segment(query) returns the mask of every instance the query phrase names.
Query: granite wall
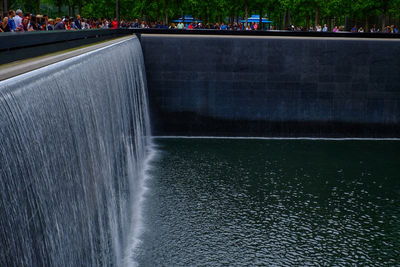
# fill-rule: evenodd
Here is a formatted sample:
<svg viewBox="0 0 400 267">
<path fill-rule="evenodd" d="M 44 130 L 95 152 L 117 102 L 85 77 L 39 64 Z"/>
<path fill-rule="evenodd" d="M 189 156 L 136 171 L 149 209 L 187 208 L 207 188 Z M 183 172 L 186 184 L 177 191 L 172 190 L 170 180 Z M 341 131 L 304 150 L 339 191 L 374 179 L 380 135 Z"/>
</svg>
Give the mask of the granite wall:
<svg viewBox="0 0 400 267">
<path fill-rule="evenodd" d="M 217 136 L 251 136 L 364 137 L 400 137 L 400 40 L 378 39 L 271 37 L 147 35 L 143 34 L 141 40 L 145 61 L 154 135 Z"/>
</svg>

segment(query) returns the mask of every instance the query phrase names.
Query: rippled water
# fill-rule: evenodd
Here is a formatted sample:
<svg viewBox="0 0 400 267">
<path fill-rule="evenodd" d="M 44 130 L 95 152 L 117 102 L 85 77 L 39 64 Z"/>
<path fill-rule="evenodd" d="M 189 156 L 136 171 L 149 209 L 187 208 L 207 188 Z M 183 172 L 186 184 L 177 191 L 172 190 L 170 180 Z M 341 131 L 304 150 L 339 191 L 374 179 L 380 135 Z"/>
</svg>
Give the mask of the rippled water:
<svg viewBox="0 0 400 267">
<path fill-rule="evenodd" d="M 192 139 L 157 139 L 161 156 L 155 161 L 148 192 L 145 223 L 147 230 L 143 236 L 142 250 L 138 260 L 141 266 L 331 266 L 392 266 L 400 264 L 400 141 L 335 141 Z"/>
</svg>

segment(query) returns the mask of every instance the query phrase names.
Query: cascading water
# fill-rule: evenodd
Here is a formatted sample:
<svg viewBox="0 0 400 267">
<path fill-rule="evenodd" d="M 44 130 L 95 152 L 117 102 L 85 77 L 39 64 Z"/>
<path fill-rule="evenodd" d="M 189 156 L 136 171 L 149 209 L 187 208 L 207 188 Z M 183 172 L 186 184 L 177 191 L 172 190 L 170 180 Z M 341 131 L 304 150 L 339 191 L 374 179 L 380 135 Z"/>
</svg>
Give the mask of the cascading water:
<svg viewBox="0 0 400 267">
<path fill-rule="evenodd" d="M 126 41 L 42 68 L 0 83 L 0 262 L 0 266 L 113 266 L 134 265 L 134 251 L 140 228 L 137 216 L 143 196 L 146 163 L 148 159 L 151 142 L 143 58 L 140 43 L 136 37 Z"/>
</svg>

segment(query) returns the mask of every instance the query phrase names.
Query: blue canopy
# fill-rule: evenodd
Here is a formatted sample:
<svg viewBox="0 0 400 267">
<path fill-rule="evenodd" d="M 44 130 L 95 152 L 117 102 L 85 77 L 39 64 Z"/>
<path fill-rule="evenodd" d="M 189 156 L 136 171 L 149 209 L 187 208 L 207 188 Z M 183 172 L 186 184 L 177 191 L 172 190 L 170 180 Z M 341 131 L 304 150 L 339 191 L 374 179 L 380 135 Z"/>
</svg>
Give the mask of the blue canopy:
<svg viewBox="0 0 400 267">
<path fill-rule="evenodd" d="M 184 17 L 184 21 L 183 18 L 180 18 L 176 20 L 173 20 L 173 22 L 180 22 L 191 23 L 196 21 L 199 22 L 203 22 L 200 20 L 195 19 L 190 15 L 185 15 Z"/>
<path fill-rule="evenodd" d="M 254 22 L 259 23 L 260 21 L 260 15 L 250 15 L 252 16 L 247 19 L 247 21 L 247 22 L 251 23 Z M 262 23 L 271 23 L 274 21 L 271 21 L 266 18 L 262 18 Z M 240 20 L 241 23 L 245 23 L 246 22 L 246 20 Z"/>
</svg>

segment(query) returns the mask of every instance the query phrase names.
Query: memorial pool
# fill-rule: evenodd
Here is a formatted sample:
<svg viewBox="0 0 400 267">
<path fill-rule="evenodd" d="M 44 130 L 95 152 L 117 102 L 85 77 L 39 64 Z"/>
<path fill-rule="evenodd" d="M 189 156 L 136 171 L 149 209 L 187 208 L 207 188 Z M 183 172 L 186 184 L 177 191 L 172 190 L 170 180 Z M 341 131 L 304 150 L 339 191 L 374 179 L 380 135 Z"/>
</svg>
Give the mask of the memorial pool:
<svg viewBox="0 0 400 267">
<path fill-rule="evenodd" d="M 399 178 L 400 164 L 400 141 L 348 141 L 292 140 L 214 139 L 156 139 L 160 155 L 154 162 L 148 187 L 144 223 L 147 229 L 142 237 L 143 243 L 137 259 L 140 266 L 312 266 L 321 265 L 392 266 L 400 263 L 400 182 Z"/>
</svg>

